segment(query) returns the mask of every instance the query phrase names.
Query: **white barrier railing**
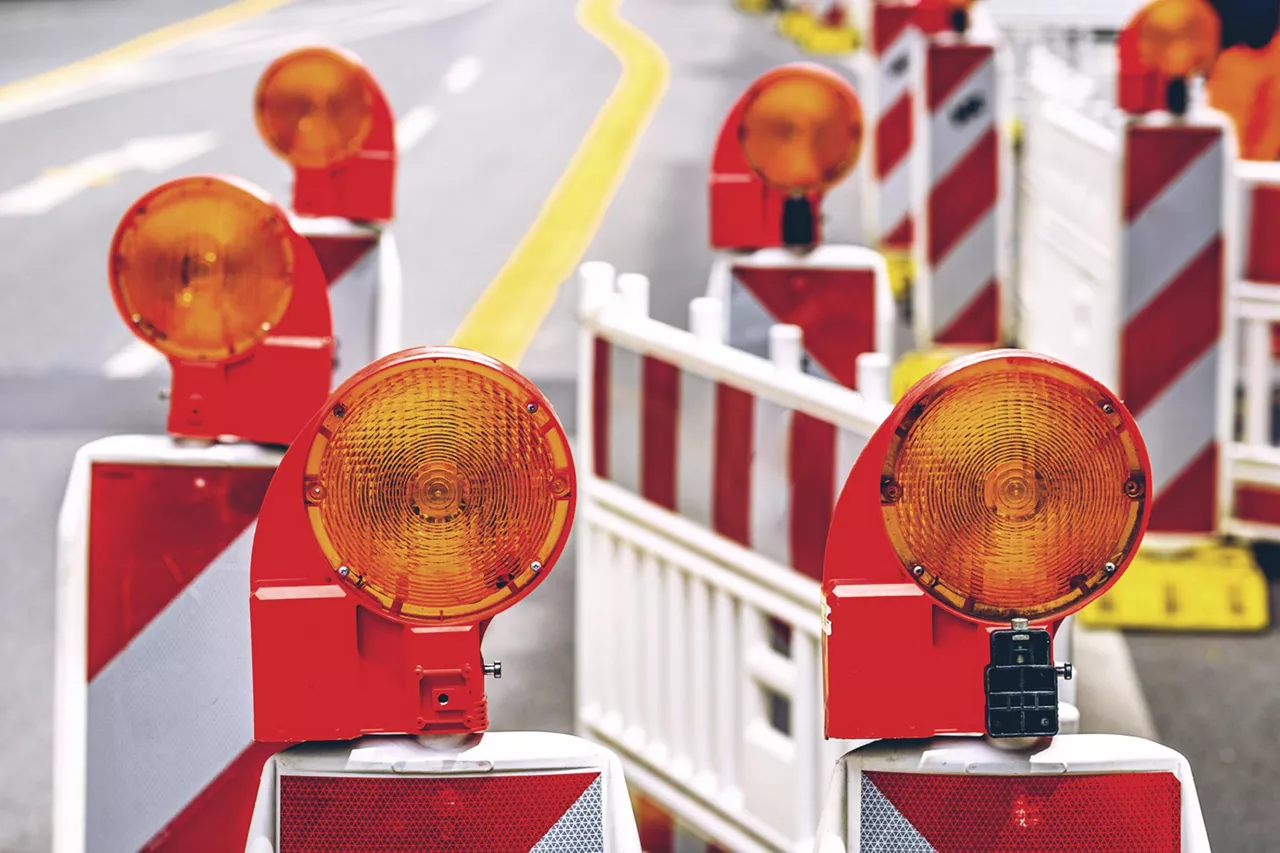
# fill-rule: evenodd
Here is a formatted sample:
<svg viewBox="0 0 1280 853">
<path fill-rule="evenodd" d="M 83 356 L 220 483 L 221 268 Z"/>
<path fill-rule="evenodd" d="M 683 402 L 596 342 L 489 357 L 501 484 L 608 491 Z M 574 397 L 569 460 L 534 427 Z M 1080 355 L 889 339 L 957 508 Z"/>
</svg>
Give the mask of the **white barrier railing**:
<svg viewBox="0 0 1280 853">
<path fill-rule="evenodd" d="M 623 759 L 629 780 L 694 832 L 741 852 L 809 850 L 819 815 L 822 782 L 848 743 L 823 740 L 821 701 L 821 602 L 818 581 L 721 535 L 692 518 L 670 511 L 621 484 L 587 473 L 580 475 L 578 636 L 595 638 L 577 646 L 578 725 L 582 733 L 615 749 Z M 863 386 L 882 392 L 878 400 L 798 372 L 799 342 L 794 327 L 779 327 L 774 336 L 776 364 L 723 345 L 723 315 L 716 300 L 695 299 L 692 310 L 694 334 L 659 323 L 647 317 L 647 281 L 637 276 L 615 277 L 607 264 L 587 264 L 582 273 L 579 459 L 593 460 L 594 359 L 599 341 L 613 348 L 674 365 L 683 375 L 750 394 L 760 402 L 829 423 L 845 434 L 867 437 L 887 414 L 887 358 L 873 354 L 861 362 Z"/>
</svg>

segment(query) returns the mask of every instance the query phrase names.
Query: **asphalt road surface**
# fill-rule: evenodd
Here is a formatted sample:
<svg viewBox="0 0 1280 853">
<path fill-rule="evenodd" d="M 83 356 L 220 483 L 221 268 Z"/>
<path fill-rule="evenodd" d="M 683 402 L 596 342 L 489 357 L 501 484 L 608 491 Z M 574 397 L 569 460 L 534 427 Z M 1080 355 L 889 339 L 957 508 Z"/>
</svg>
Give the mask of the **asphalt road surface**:
<svg viewBox="0 0 1280 853">
<path fill-rule="evenodd" d="M 401 119 L 414 113 L 419 132 L 400 165 L 396 226 L 405 272 L 404 343 L 445 343 L 525 234 L 617 80 L 620 66 L 608 48 L 579 27 L 570 0 L 297 0 L 225 28 L 190 32 L 161 50 L 141 51 L 128 74 L 94 75 L 33 93 L 20 82 L 219 7 L 219 0 L 7 0 L 0 5 L 0 359 L 0 538 L 0 577 L 8 590 L 0 636 L 0 852 L 49 850 L 54 524 L 73 453 L 88 440 L 115 432 L 163 430 L 162 371 L 141 382 L 109 379 L 105 370 L 133 341 L 111 304 L 104 273 L 109 236 L 126 204 L 158 181 L 196 170 L 235 173 L 287 199 L 289 172 L 259 142 L 251 112 L 252 87 L 266 62 L 288 48 L 315 41 L 343 44 L 367 60 Z M 655 41 L 671 61 L 671 83 L 587 255 L 651 277 L 654 316 L 684 327 L 688 300 L 701 293 L 707 275 L 705 176 L 712 143 L 722 116 L 741 90 L 763 69 L 797 56 L 759 20 L 734 14 L 727 0 L 626 0 L 622 13 Z M 1280 789 L 1280 642 L 1273 633 L 1258 638 L 1146 636 L 1099 646 L 1097 672 L 1128 671 L 1130 650 L 1156 734 L 1192 759 L 1216 850 L 1274 852 L 1280 831 L 1275 792 Z M 572 552 L 529 600 L 494 622 L 485 652 L 504 661 L 504 679 L 489 686 L 495 727 L 570 730 L 572 723 Z M 574 290 L 565 287 L 521 365 L 571 420 L 575 377 Z M 1086 726 L 1147 731 L 1147 713 L 1098 675 L 1082 689 Z M 114 152 L 83 187 L 60 201 L 49 193 L 5 206 L 6 194 Z M 858 232 L 852 189 L 844 188 L 827 203 L 831 238 L 852 241 Z M 165 156 L 129 157 L 140 139 Z"/>
</svg>

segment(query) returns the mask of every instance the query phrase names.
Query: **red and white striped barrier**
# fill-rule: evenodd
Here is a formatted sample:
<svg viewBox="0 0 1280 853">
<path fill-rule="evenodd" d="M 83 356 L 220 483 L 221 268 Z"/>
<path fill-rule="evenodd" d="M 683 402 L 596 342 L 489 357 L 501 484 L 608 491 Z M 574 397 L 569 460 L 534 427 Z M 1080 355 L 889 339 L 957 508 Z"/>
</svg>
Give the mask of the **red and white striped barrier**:
<svg viewBox="0 0 1280 853">
<path fill-rule="evenodd" d="M 917 345 L 960 344 L 991 346 L 1002 338 L 1005 322 L 1004 280 L 1007 274 L 1004 252 L 1002 189 L 1007 162 L 998 126 L 1000 87 L 996 50 L 992 45 L 934 38 L 921 50 L 916 76 L 915 132 L 919 135 L 914 186 L 915 274 L 913 289 Z"/>
<path fill-rule="evenodd" d="M 827 797 L 816 849 L 819 853 L 870 853 L 887 850 L 951 853 L 981 849 L 1071 850 L 1077 853 L 1107 853 L 1118 850 L 1178 850 L 1184 853 L 1209 853 L 1210 847 L 1191 769 L 1183 755 L 1154 742 L 1122 735 L 1065 735 L 1034 751 L 1010 750 L 977 739 L 943 738 L 921 744 L 883 741 L 850 752 L 838 761 Z"/>
<path fill-rule="evenodd" d="M 254 745 L 249 635 L 249 550 L 260 503 L 281 454 L 252 444 L 184 445 L 164 436 L 117 436 L 87 444 L 76 456 L 58 524 L 57 634 L 55 647 L 54 850 L 63 853 L 91 850 L 232 850 L 243 845 L 256 778 L 274 748 Z"/>
<path fill-rule="evenodd" d="M 432 848 L 467 853 L 495 853 L 499 851 L 642 853 L 620 761 L 601 746 L 561 733 L 489 733 L 479 736 L 368 737 L 343 744 L 314 744 L 292 747 L 269 760 L 263 770 L 246 849 L 247 853 L 296 850 L 311 853 L 348 853 L 353 850 L 400 849 L 397 845 L 411 839 L 432 840 Z"/>
<path fill-rule="evenodd" d="M 1220 440 L 1228 428 L 1220 421 L 1231 409 L 1221 386 L 1222 361 L 1231 351 L 1224 345 L 1226 298 L 1226 221 L 1223 207 L 1229 155 L 1224 128 L 1216 125 L 1131 125 L 1124 131 L 1121 322 L 1118 390 L 1142 430 L 1151 456 L 1154 496 L 1149 533 L 1212 534 L 1218 530 Z"/>
<path fill-rule="evenodd" d="M 593 344 L 591 428 L 595 476 L 640 496 L 812 578 L 820 578 L 823 550 L 834 500 L 872 422 L 844 429 L 736 384 L 727 384 L 629 344 L 598 336 Z M 776 369 L 799 375 L 801 336 L 796 326 L 773 328 L 769 342 Z M 691 315 L 695 333 L 708 342 L 722 343 L 723 319 L 718 301 L 695 301 Z M 648 316 L 648 280 L 629 273 L 618 278 L 619 297 L 639 317 Z"/>
<path fill-rule="evenodd" d="M 860 92 L 872 130 L 866 138 L 866 164 L 861 171 L 862 183 L 863 228 L 868 242 L 884 251 L 911 255 L 914 233 L 912 211 L 913 151 L 915 114 L 912 64 L 919 61 L 923 35 L 915 24 L 915 7 L 905 4 L 872 3 L 868 11 L 869 33 L 867 48 L 859 65 Z"/>
<path fill-rule="evenodd" d="M 735 257 L 721 257 L 715 262 L 707 295 L 728 307 L 728 341 L 732 347 L 767 358 L 770 328 L 779 323 L 800 327 L 805 355 L 805 371 L 857 389 L 856 359 L 863 353 L 876 352 L 891 356 L 896 315 L 884 256 L 863 247 L 823 244 L 802 253 L 774 247 Z"/>
<path fill-rule="evenodd" d="M 293 227 L 308 240 L 315 252 L 329 284 L 329 294 L 337 351 L 334 377 L 335 385 L 364 365 L 401 348 L 403 289 L 400 259 L 394 235 L 388 226 L 353 221 L 334 217 L 324 218 L 292 217 Z"/>
<path fill-rule="evenodd" d="M 720 303 L 703 297 L 691 306 L 692 333 L 647 318 L 647 280 L 639 276 L 618 276 L 606 264 L 583 267 L 579 408 L 580 452 L 593 461 L 579 488 L 578 634 L 598 641 L 577 644 L 578 729 L 620 753 L 630 784 L 689 833 L 742 853 L 793 848 L 810 839 L 818 816 L 819 780 L 842 747 L 821 737 L 820 599 L 817 581 L 833 499 L 865 438 L 887 413 L 887 357 L 867 353 L 860 358 L 862 394 L 799 372 L 799 330 L 785 325 L 775 332 L 772 363 L 725 345 Z"/>
<path fill-rule="evenodd" d="M 1225 203 L 1232 164 L 1225 128 L 1213 120 L 1184 123 L 1127 122 L 1092 116 L 1056 93 L 1072 85 L 1068 73 L 1041 55 L 1033 65 L 1032 85 L 1045 91 L 1029 111 L 1025 157 L 1027 192 L 1021 296 L 1022 344 L 1084 368 L 1118 391 L 1137 419 L 1151 456 L 1154 498 L 1149 533 L 1206 535 L 1221 531 L 1230 497 L 1222 445 L 1234 431 L 1235 397 L 1227 391 L 1236 360 L 1230 314 L 1239 310 L 1237 299 L 1226 287 L 1228 257 L 1234 252 Z"/>
</svg>

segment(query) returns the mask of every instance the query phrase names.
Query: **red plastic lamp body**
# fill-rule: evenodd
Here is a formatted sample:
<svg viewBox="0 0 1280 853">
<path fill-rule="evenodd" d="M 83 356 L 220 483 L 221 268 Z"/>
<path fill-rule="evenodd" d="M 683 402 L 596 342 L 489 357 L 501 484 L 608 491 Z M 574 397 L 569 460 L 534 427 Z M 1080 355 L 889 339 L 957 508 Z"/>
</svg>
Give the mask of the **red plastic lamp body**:
<svg viewBox="0 0 1280 853">
<path fill-rule="evenodd" d="M 335 216 L 357 221 L 378 222 L 390 221 L 394 214 L 394 195 L 397 158 L 392 111 L 381 89 L 370 75 L 369 79 L 373 95 L 370 133 L 360 151 L 350 157 L 323 168 L 294 167 L 293 207 L 296 213 L 306 216 Z"/>
<path fill-rule="evenodd" d="M 295 742 L 348 739 L 376 733 L 468 734 L 486 730 L 488 723 L 481 642 L 490 619 L 435 625 L 399 618 L 373 606 L 369 597 L 335 578 L 335 570 L 318 543 L 303 497 L 304 477 L 312 438 L 322 429 L 326 418 L 347 392 L 382 371 L 416 358 L 431 347 L 392 354 L 360 370 L 340 386 L 300 433 L 284 457 L 267 491 L 255 536 L 251 565 L 251 614 L 255 736 L 258 741 Z M 562 551 L 568 528 L 546 559 L 542 578 Z M 551 407 L 539 393 L 535 403 L 550 413 Z M 514 603 L 534 587 L 532 583 L 510 601 Z M 574 497 L 569 492 L 569 516 L 571 520 Z"/>
<path fill-rule="evenodd" d="M 828 69 L 808 63 L 795 63 L 770 70 L 756 80 L 738 100 L 725 118 L 718 136 L 709 176 L 710 245 L 717 250 L 751 250 L 781 246 L 785 193 L 771 187 L 750 167 L 739 139 L 746 109 L 759 91 L 772 82 L 801 68 L 830 77 L 842 85 L 848 84 Z M 820 193 L 810 193 L 806 197 L 814 211 L 814 243 L 821 242 L 821 217 L 817 215 L 824 196 Z"/>
<path fill-rule="evenodd" d="M 941 367 L 913 387 L 871 437 L 851 471 L 835 507 L 824 560 L 823 593 L 827 626 L 823 639 L 826 737 L 847 739 L 924 738 L 947 734 L 985 734 L 984 668 L 991 662 L 990 632 L 1009 628 L 1009 623 L 987 623 L 953 611 L 925 592 L 903 565 L 888 533 L 881 500 L 883 465 L 896 435 L 908 415 L 942 381 L 973 359 Z M 1091 599 L 1087 598 L 1048 619 L 1029 623 L 1055 635 L 1064 617 Z M 1131 415 L 1117 404 L 1120 420 L 1139 443 L 1139 453 L 1147 470 L 1146 451 Z M 976 358 L 1001 358 L 1013 351 L 989 351 Z M 1016 353 L 1021 357 L 1057 363 L 1031 353 Z M 1145 528 L 1149 504 L 1140 520 L 1137 535 Z M 1127 565 L 1127 558 L 1116 570 L 1117 578 Z"/>
<path fill-rule="evenodd" d="M 1156 69 L 1147 64 L 1143 59 L 1139 47 L 1139 19 L 1136 15 L 1121 32 L 1117 42 L 1118 57 L 1117 88 L 1117 105 L 1128 114 L 1141 115 L 1167 109 L 1167 100 L 1166 96 L 1169 80 Z"/>
<path fill-rule="evenodd" d="M 266 338 L 242 358 L 227 362 L 187 361 L 171 358 L 172 378 L 167 431 L 175 436 L 208 439 L 230 436 L 263 444 L 289 444 L 302 424 L 326 396 L 331 384 L 334 359 L 334 343 L 325 276 L 307 240 L 294 233 L 291 237 L 295 261 L 293 294 L 283 319 Z"/>
</svg>

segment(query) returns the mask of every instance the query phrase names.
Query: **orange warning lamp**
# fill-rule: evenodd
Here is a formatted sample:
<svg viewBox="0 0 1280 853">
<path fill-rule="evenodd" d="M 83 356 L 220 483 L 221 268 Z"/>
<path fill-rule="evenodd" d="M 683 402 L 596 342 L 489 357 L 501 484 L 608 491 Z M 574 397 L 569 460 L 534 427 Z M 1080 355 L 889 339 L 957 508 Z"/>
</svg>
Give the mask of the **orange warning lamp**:
<svg viewBox="0 0 1280 853">
<path fill-rule="evenodd" d="M 507 366 L 478 353 L 447 347 L 421 347 L 391 355 L 362 369 L 337 389 L 288 450 L 268 490 L 255 539 L 251 572 L 255 711 L 257 740 L 279 742 L 352 738 L 368 733 L 470 733 L 487 728 L 484 675 L 501 675 L 501 663 L 484 665 L 479 644 L 490 619 L 531 592 L 546 577 L 565 546 L 575 505 L 575 474 L 567 437 L 551 406 L 534 385 Z"/>
<path fill-rule="evenodd" d="M 1141 113 L 1163 108 L 1180 116 L 1188 107 L 1186 82 L 1189 77 L 1208 75 L 1217 57 L 1221 41 L 1221 22 L 1213 7 L 1203 0 L 1152 0 L 1135 15 L 1122 33 L 1119 42 L 1120 69 L 1119 78 L 1119 105 L 1128 112 Z"/>
<path fill-rule="evenodd" d="M 134 333 L 167 356 L 172 367 L 168 431 L 176 436 L 209 439 L 231 437 L 272 444 L 287 444 L 328 391 L 335 353 L 325 277 L 310 245 L 290 227 L 287 214 L 260 189 L 238 180 L 206 176 L 176 179 L 151 190 L 134 203 L 119 223 L 109 251 L 109 280 L 116 306 Z"/>
<path fill-rule="evenodd" d="M 864 448 L 837 502 L 825 557 L 823 586 L 830 628 L 824 639 L 828 738 L 928 737 L 945 733 L 986 734 L 999 737 L 1057 734 L 1057 677 L 1070 671 L 1052 662 L 1051 639 L 1062 619 L 1109 589 L 1134 556 L 1149 515 L 1150 462 L 1134 419 L 1112 393 L 1079 371 L 1040 354 L 1002 349 L 975 354 L 940 368 L 915 385 Z M 894 701 L 867 701 L 881 691 Z"/>
<path fill-rule="evenodd" d="M 1224 51 L 1216 62 L 1206 87 L 1210 105 L 1231 117 L 1236 130 L 1240 156 L 1246 160 L 1273 161 L 1280 159 L 1280 39 L 1273 39 L 1265 46 L 1257 50 L 1243 44 L 1233 46 Z"/>
<path fill-rule="evenodd" d="M 717 249 L 752 249 L 783 245 L 809 246 L 820 241 L 818 211 L 823 195 L 852 171 L 859 157 L 864 129 L 861 106 L 850 84 L 831 71 L 813 64 L 796 63 L 773 69 L 756 80 L 736 103 L 721 127 L 710 176 L 711 244 Z"/>
<path fill-rule="evenodd" d="M 396 155 L 392 115 L 386 99 L 372 74 L 352 53 L 332 47 L 308 47 L 291 52 L 273 62 L 259 80 L 255 97 L 255 116 L 259 131 L 270 148 L 295 167 L 294 209 L 301 215 L 338 216 L 354 220 L 385 221 L 392 217 Z"/>
</svg>

